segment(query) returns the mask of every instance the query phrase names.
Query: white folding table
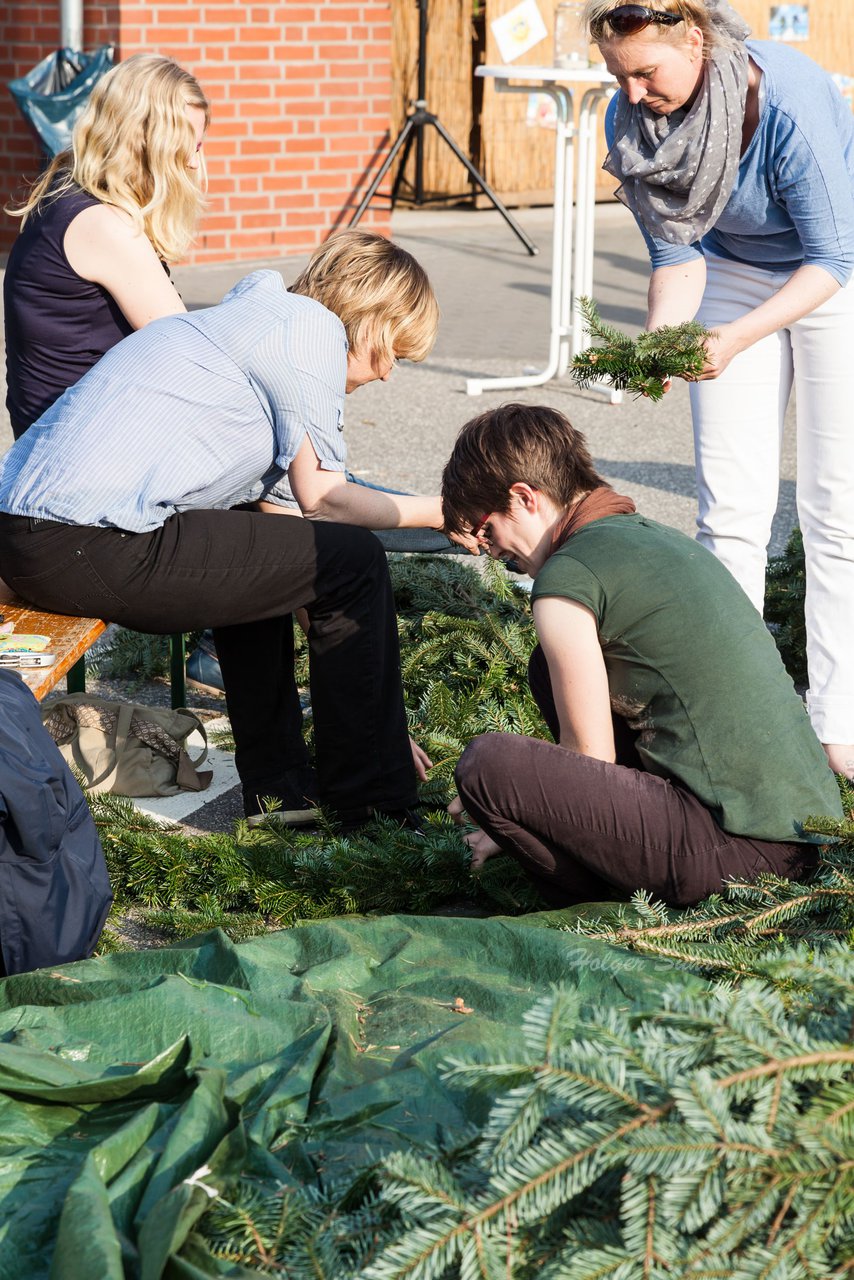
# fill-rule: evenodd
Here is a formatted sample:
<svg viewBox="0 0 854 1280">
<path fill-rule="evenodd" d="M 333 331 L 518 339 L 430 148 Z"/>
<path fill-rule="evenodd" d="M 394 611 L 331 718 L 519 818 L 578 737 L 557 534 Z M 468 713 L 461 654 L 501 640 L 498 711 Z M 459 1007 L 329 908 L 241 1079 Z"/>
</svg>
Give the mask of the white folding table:
<svg viewBox="0 0 854 1280">
<path fill-rule="evenodd" d="M 616 81 L 603 67 L 574 69 L 552 67 L 483 65 L 474 74 L 494 80 L 498 92 L 545 94 L 553 100 L 556 110 L 555 145 L 553 253 L 550 298 L 550 340 L 548 365 L 539 372 L 508 377 L 466 379 L 466 392 L 473 396 L 483 391 L 537 386 L 566 373 L 571 359 L 589 344 L 575 309 L 577 297 L 592 296 L 593 245 L 595 210 L 595 173 L 599 108 L 615 91 Z M 578 127 L 574 122 L 573 95 L 576 89 L 581 91 Z M 623 393 L 602 387 L 593 389 L 608 395 L 614 404 L 620 401 Z"/>
</svg>

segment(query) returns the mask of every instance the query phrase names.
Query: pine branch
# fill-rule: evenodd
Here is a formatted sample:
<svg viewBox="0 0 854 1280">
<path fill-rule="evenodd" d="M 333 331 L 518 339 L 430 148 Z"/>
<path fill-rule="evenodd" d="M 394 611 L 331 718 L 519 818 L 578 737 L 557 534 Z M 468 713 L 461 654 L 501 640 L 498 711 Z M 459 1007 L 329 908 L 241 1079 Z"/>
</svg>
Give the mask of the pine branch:
<svg viewBox="0 0 854 1280">
<path fill-rule="evenodd" d="M 804 610 L 806 587 L 806 573 L 804 549 L 800 529 L 796 527 L 792 532 L 782 554 L 769 559 L 766 574 L 764 616 L 771 629 L 787 670 L 796 684 L 806 686 L 808 682 L 806 655 L 806 628 Z"/>
<path fill-rule="evenodd" d="M 644 954 L 670 960 L 704 973 L 738 980 L 758 975 L 789 992 L 793 1000 L 799 990 L 808 998 L 808 975 L 779 968 L 775 960 L 784 949 L 808 937 L 814 948 L 828 949 L 836 939 L 854 935 L 854 819 L 809 819 L 806 829 L 837 839 L 838 843 L 823 849 L 818 870 L 806 886 L 766 874 L 749 884 L 729 883 L 723 896 L 716 895 L 692 909 L 678 912 L 661 906 L 653 912 L 645 895 L 636 895 L 631 904 L 616 904 L 595 918 L 580 914 L 572 925 L 558 925 Z M 850 788 L 842 784 L 843 805 L 847 805 Z"/>
<path fill-rule="evenodd" d="M 573 361 L 572 376 L 579 387 L 586 388 L 598 381 L 607 380 L 615 389 L 626 390 L 657 402 L 665 393 L 665 381 L 674 377 L 695 376 L 703 370 L 706 356 L 704 341 L 710 332 L 696 322 L 691 321 L 675 326 L 664 326 L 640 334 L 633 340 L 629 335 L 602 321 L 595 304 L 591 298 L 579 298 L 578 309 L 585 323 L 588 335 L 599 343 L 579 353 Z"/>
<path fill-rule="evenodd" d="M 404 1147 L 325 1191 L 325 1214 L 305 1226 L 298 1249 L 337 1257 L 339 1280 L 461 1280 L 476 1276 L 520 1280 L 672 1280 L 673 1276 L 750 1280 L 805 1276 L 834 1280 L 848 1261 L 854 1212 L 854 1050 L 836 1031 L 850 1010 L 842 993 L 854 985 L 854 955 L 840 948 L 825 964 L 835 983 L 816 982 L 822 1013 L 807 1020 L 787 1012 L 782 998 L 757 981 L 687 995 L 676 985 L 665 991 L 659 1010 L 583 1009 L 576 993 L 558 989 L 532 1008 L 524 1023 L 525 1047 L 512 1063 L 487 1055 L 448 1064 L 444 1078 L 457 1090 L 481 1090 L 494 1098 L 480 1139 L 418 1155 Z M 200 1222 L 198 1236 L 248 1263 L 302 1277 L 292 1244 L 275 1236 L 283 1187 L 271 1184 L 264 1199 L 237 1186 L 226 1222 L 216 1207 Z M 508 1146 L 498 1136 L 510 1126 L 515 1136 Z M 311 1138 L 301 1146 L 301 1160 L 311 1152 Z M 575 1078 L 567 1092 L 560 1076 Z"/>
</svg>

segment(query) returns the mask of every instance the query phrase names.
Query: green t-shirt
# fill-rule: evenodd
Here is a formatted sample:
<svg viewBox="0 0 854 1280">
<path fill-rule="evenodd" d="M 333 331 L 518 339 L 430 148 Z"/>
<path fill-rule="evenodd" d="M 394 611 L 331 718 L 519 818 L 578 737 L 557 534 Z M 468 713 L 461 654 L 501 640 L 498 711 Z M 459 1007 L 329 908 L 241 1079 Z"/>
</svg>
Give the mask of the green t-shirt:
<svg viewBox="0 0 854 1280">
<path fill-rule="evenodd" d="M 597 520 L 581 528 L 547 561 L 534 582 L 532 599 L 555 596 L 581 602 L 595 614 L 608 678 L 612 710 L 638 732 L 637 748 L 646 770 L 684 785 L 710 809 L 719 825 L 727 832 L 771 840 L 812 840 L 800 826 L 811 815 L 843 816 L 836 781 L 771 637 L 755 608 L 726 568 L 705 548 L 681 533 L 639 515 L 618 515 Z"/>
</svg>

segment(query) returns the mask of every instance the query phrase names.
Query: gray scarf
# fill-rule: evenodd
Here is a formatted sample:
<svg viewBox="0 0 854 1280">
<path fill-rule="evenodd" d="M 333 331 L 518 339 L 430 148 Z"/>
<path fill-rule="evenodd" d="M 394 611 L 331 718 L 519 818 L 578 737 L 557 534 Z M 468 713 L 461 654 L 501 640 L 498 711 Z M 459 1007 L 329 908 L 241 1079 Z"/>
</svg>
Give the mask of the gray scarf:
<svg viewBox="0 0 854 1280">
<path fill-rule="evenodd" d="M 619 96 L 615 122 L 615 141 L 602 167 L 621 181 L 616 196 L 631 209 L 648 233 L 674 244 L 689 244 L 701 238 L 715 224 L 730 195 L 735 182 L 740 155 L 748 79 L 748 55 L 744 42 L 751 30 L 725 0 L 706 0 L 712 23 L 723 38 L 706 59 L 702 84 L 690 109 L 680 109 L 668 115 L 657 114 L 641 103 L 633 106 L 624 93 Z"/>
</svg>

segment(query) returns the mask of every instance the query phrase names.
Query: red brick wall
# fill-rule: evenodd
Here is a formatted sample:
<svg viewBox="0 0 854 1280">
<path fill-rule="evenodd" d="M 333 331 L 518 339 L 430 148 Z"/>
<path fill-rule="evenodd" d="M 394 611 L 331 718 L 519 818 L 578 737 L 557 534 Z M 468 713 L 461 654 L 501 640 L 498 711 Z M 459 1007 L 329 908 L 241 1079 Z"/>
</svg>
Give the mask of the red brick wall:
<svg viewBox="0 0 854 1280">
<path fill-rule="evenodd" d="M 38 175 L 42 162 L 40 149 L 29 126 L 24 120 L 6 87 L 9 81 L 22 75 L 58 46 L 60 41 L 60 6 L 57 0 L 0 0 L 0 209 L 23 192 L 26 183 Z M 92 4 L 87 0 L 84 7 L 84 46 L 88 48 L 115 41 L 118 28 L 118 2 Z M 8 248 L 16 233 L 18 223 L 0 210 L 0 250 Z"/>
<path fill-rule="evenodd" d="M 168 53 L 198 77 L 212 104 L 213 118 L 205 148 L 209 175 L 209 204 L 191 260 L 199 262 L 257 258 L 309 251 L 331 230 L 349 221 L 355 189 L 363 187 L 388 144 L 391 84 L 391 24 L 389 0 L 292 0 L 283 4 L 230 3 L 226 0 L 149 0 L 145 3 L 122 0 L 102 8 L 85 1 L 86 48 L 112 38 L 123 57 L 146 48 Z M 5 79 L 32 65 L 55 45 L 59 5 L 19 0 L 16 6 L 29 19 L 2 20 L 7 28 L 6 43 L 19 31 Z M 36 146 L 28 142 L 25 125 L 16 123 L 0 156 L 0 191 L 4 204 L 20 175 L 33 176 L 38 166 Z M 388 215 L 379 196 L 361 225 L 387 231 Z M 5 130 L 17 108 L 0 106 L 0 136 Z M 11 220 L 4 217 L 4 245 L 8 247 Z"/>
</svg>

